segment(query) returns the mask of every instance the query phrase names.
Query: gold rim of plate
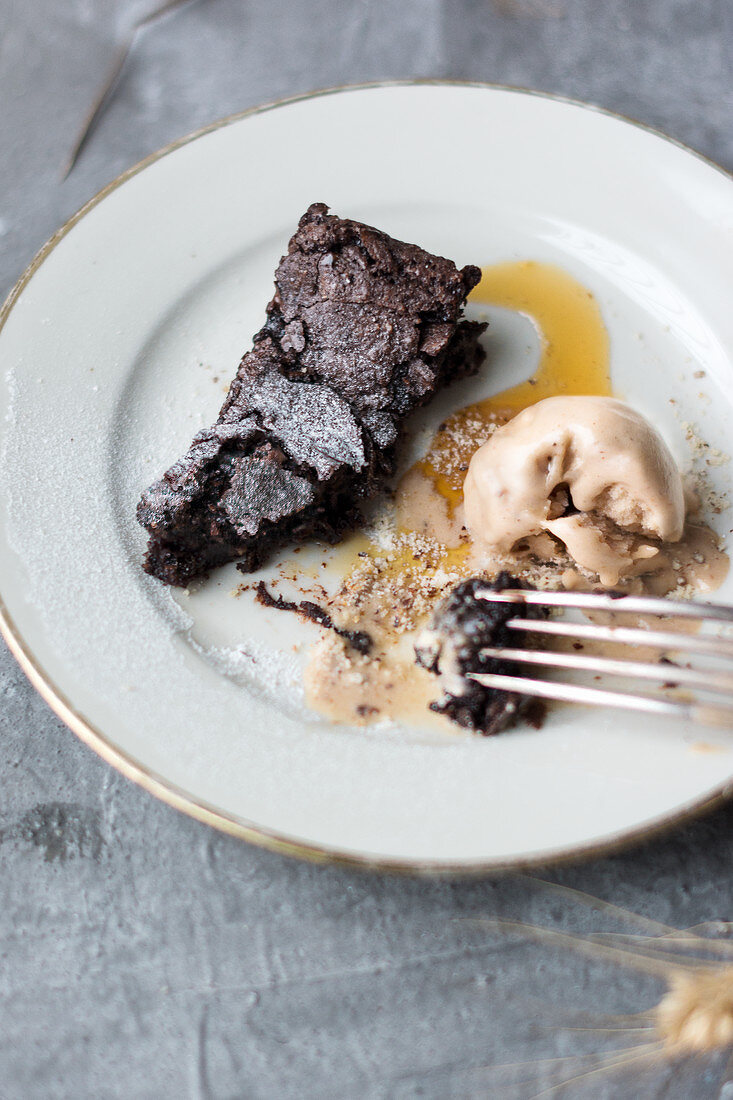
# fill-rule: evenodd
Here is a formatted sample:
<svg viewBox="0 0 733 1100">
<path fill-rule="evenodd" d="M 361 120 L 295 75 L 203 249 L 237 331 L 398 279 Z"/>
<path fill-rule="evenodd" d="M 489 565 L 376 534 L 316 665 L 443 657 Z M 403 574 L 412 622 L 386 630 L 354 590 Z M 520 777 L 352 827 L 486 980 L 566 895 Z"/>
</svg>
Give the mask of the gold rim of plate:
<svg viewBox="0 0 733 1100">
<path fill-rule="evenodd" d="M 733 796 L 733 777 L 716 788 L 713 792 L 662 819 L 611 836 L 602 841 L 523 858 L 503 859 L 464 863 L 388 860 L 308 844 L 259 827 L 208 805 L 163 779 L 111 743 L 102 731 L 81 714 L 47 674 L 24 641 L 0 594 L 0 633 L 31 684 L 60 719 L 88 746 L 119 772 L 167 804 L 223 832 L 233 835 L 261 848 L 312 862 L 358 869 L 413 875 L 464 877 L 520 871 L 613 854 L 712 811 Z M 25 286 L 65 235 L 104 198 L 150 165 L 200 137 L 248 117 L 326 95 L 379 88 L 424 86 L 477 88 L 511 92 L 564 103 L 626 122 L 683 150 L 733 182 L 733 176 L 715 162 L 677 140 L 633 118 L 565 96 L 515 86 L 476 81 L 429 79 L 381 81 L 331 87 L 279 99 L 226 116 L 162 147 L 122 173 L 104 187 L 64 223 L 39 250 L 11 290 L 0 311 L 0 333 Z"/>
</svg>

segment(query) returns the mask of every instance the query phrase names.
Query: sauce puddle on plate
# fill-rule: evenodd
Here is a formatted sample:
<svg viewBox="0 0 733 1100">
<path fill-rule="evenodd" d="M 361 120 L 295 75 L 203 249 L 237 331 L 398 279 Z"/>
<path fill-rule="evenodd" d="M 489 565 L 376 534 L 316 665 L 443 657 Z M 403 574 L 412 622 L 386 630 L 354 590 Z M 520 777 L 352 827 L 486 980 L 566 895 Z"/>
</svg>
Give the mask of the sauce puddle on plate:
<svg viewBox="0 0 733 1100">
<path fill-rule="evenodd" d="M 461 502 L 463 478 L 472 453 L 496 426 L 505 422 L 522 410 L 545 398 L 563 395 L 611 396 L 609 338 L 597 301 L 590 291 L 558 266 L 533 261 L 496 264 L 482 270 L 482 279 L 470 296 L 471 303 L 497 306 L 514 310 L 528 317 L 537 328 L 540 339 L 540 362 L 534 374 L 526 381 L 466 407 L 447 418 L 417 468 L 433 481 L 438 492 L 453 504 Z"/>
</svg>

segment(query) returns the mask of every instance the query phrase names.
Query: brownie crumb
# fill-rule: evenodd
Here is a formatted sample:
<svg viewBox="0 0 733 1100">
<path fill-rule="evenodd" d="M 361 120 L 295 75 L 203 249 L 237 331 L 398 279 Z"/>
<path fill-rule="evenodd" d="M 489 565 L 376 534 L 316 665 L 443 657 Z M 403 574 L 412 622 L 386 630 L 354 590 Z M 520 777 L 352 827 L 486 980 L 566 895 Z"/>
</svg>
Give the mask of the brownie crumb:
<svg viewBox="0 0 733 1100">
<path fill-rule="evenodd" d="M 364 656 L 372 650 L 373 641 L 370 635 L 364 631 L 348 630 L 337 626 L 326 611 L 314 602 L 305 600 L 297 602 L 286 600 L 281 595 L 273 596 L 268 590 L 264 581 L 260 581 L 256 586 L 256 600 L 264 606 L 280 610 L 294 612 L 313 622 L 330 630 L 345 640 L 355 650 Z"/>
<path fill-rule="evenodd" d="M 529 589 L 529 585 L 503 571 L 492 583 L 476 576 L 456 585 L 434 614 L 429 627 L 421 633 L 415 648 L 417 663 L 439 677 L 443 695 L 430 708 L 446 715 L 459 725 L 490 737 L 522 719 L 539 729 L 546 709 L 532 697 L 484 686 L 469 677 L 471 673 L 516 674 L 520 672 L 517 663 L 482 655 L 483 648 L 512 648 L 517 640 L 505 623 L 517 615 L 517 605 L 492 601 L 483 594 L 508 588 Z M 547 619 L 547 609 L 539 605 L 522 605 L 522 617 L 526 619 Z"/>
</svg>

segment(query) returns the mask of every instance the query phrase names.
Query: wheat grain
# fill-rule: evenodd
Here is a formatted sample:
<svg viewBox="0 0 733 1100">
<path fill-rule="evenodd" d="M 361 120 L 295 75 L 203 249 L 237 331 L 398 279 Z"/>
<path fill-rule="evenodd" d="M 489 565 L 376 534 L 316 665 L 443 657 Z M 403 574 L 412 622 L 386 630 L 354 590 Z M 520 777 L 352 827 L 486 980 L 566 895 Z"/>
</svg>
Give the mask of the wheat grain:
<svg viewBox="0 0 733 1100">
<path fill-rule="evenodd" d="M 669 989 L 655 1009 L 657 1031 L 670 1052 L 675 1054 L 702 1053 L 718 1050 L 733 1044 L 733 966 L 726 966 L 707 973 L 690 973 L 684 970 L 669 975 Z"/>
<path fill-rule="evenodd" d="M 538 1072 L 548 1069 L 567 1074 L 550 1087 L 532 1095 L 532 1100 L 559 1093 L 582 1082 L 584 1086 L 601 1075 L 641 1068 L 656 1061 L 674 1061 L 695 1056 L 713 1055 L 733 1046 L 733 966 L 729 961 L 733 943 L 697 933 L 729 934 L 732 924 L 726 921 L 708 921 L 686 929 L 678 929 L 647 918 L 577 890 L 530 876 L 522 876 L 526 881 L 618 920 L 645 929 L 646 935 L 629 932 L 605 932 L 580 935 L 516 921 L 463 918 L 459 923 L 469 923 L 504 934 L 520 935 L 539 942 L 565 947 L 590 957 L 628 967 L 662 980 L 668 987 L 657 1004 L 644 1012 L 604 1017 L 608 1027 L 564 1027 L 563 1031 L 596 1033 L 600 1036 L 638 1037 L 643 1040 L 615 1050 L 483 1067 L 484 1071 L 493 1074 L 522 1069 Z M 527 1093 L 523 1091 L 521 1100 L 529 1100 Z"/>
</svg>

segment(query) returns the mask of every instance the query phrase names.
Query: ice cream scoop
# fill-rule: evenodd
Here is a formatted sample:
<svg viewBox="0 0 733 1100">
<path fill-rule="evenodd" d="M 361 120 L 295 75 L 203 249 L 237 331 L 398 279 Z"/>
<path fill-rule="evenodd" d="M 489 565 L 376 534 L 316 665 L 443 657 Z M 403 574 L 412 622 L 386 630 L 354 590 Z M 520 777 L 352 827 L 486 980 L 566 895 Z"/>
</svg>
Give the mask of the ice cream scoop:
<svg viewBox="0 0 733 1100">
<path fill-rule="evenodd" d="M 681 477 L 668 447 L 654 427 L 634 409 L 614 398 L 578 396 L 548 398 L 526 409 L 500 428 L 473 454 L 464 484 L 466 524 L 475 542 L 500 553 L 508 553 L 525 539 L 547 532 L 562 542 L 572 559 L 585 571 L 596 574 L 605 586 L 638 569 L 637 563 L 657 556 L 660 547 L 648 541 L 677 542 L 684 533 L 685 507 Z"/>
</svg>

